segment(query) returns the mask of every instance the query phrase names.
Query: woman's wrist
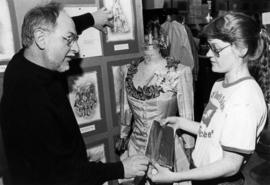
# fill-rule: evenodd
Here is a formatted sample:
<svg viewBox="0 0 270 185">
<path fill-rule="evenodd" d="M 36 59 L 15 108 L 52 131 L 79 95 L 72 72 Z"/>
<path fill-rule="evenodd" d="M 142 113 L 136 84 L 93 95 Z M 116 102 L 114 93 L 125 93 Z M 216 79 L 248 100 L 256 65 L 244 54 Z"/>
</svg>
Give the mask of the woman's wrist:
<svg viewBox="0 0 270 185">
<path fill-rule="evenodd" d="M 176 119 L 177 129 L 182 129 L 183 120 L 184 119 L 180 117 L 176 117 L 177 121 Z"/>
<path fill-rule="evenodd" d="M 182 181 L 181 176 L 181 172 L 172 172 L 170 180 L 171 178 L 172 182 L 178 182 Z"/>
</svg>

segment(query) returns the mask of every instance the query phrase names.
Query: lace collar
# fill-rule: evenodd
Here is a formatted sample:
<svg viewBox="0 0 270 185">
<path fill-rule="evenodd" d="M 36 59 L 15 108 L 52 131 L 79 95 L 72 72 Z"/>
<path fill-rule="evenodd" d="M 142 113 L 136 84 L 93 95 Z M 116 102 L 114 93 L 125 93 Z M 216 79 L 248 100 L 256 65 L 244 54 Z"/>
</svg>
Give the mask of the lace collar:
<svg viewBox="0 0 270 185">
<path fill-rule="evenodd" d="M 128 94 L 135 98 L 143 101 L 146 100 L 152 99 L 158 97 L 159 97 L 161 92 L 164 93 L 164 90 L 162 86 L 160 85 L 144 85 L 143 87 L 139 86 L 136 88 L 133 83 L 133 78 L 135 73 L 136 74 L 138 70 L 138 65 L 145 60 L 142 56 L 139 60 L 133 61 L 128 69 L 127 74 L 125 81 L 126 85 L 126 90 Z M 180 61 L 174 60 L 173 58 L 169 57 L 166 58 L 167 64 L 166 66 L 169 70 L 169 68 L 173 68 L 172 67 L 176 69 Z"/>
</svg>

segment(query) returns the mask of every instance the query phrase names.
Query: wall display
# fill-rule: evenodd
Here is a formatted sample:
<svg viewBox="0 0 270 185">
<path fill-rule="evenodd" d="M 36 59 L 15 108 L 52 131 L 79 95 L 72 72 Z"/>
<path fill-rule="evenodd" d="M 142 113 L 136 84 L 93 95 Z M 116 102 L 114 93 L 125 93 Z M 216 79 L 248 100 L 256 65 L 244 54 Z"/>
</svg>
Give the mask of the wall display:
<svg viewBox="0 0 270 185">
<path fill-rule="evenodd" d="M 110 94 L 111 94 L 111 100 L 113 119 L 114 125 L 117 126 L 119 125 L 120 107 L 120 96 L 123 90 L 125 89 L 122 89 L 122 84 L 123 86 L 124 80 L 122 75 L 123 73 L 122 68 L 126 68 L 127 70 L 128 65 L 134 60 L 139 60 L 137 59 L 127 59 L 125 60 L 116 61 L 110 62 L 108 63 L 108 67 L 109 79 L 110 89 L 114 89 L 113 90 Z"/>
<path fill-rule="evenodd" d="M 104 102 L 102 86 L 101 71 L 100 67 L 96 66 L 98 67 L 93 67 L 85 69 L 83 74 L 79 75 L 74 75 L 70 77 L 68 81 L 69 83 L 69 98 L 74 114 L 79 125 L 82 133 L 89 132 L 94 132 L 92 131 L 99 132 L 104 130 Z"/>
<path fill-rule="evenodd" d="M 134 34 L 134 25 L 135 25 L 133 13 L 133 9 L 132 0 L 104 0 L 104 6 L 110 10 L 112 11 L 113 17 L 112 24 L 113 22 L 113 27 L 111 28 L 107 28 L 108 32 L 106 39 L 107 42 L 117 41 L 126 40 L 133 40 L 135 39 Z"/>
<path fill-rule="evenodd" d="M 7 0 L 0 0 L 0 5 L 1 9 L 0 14 L 0 54 L 0 61 L 9 60 L 14 55 L 15 51 L 14 47 L 14 43 L 11 21 L 10 13 L 9 9 L 8 2 Z"/>
<path fill-rule="evenodd" d="M 87 149 L 87 156 L 90 162 L 91 161 L 96 161 L 94 162 L 100 161 L 105 163 L 106 161 L 107 163 L 105 152 L 105 146 L 103 142 L 102 144 L 91 147 Z"/>
<path fill-rule="evenodd" d="M 0 65 L 0 74 L 5 72 L 5 71 L 7 67 L 7 65 Z"/>
<path fill-rule="evenodd" d="M 265 25 L 270 24 L 270 12 L 266 12 L 262 13 L 262 24 Z"/>
<path fill-rule="evenodd" d="M 108 144 L 105 140 L 96 143 L 90 144 L 92 145 L 87 145 L 87 156 L 89 160 L 89 161 L 100 162 L 98 161 L 104 162 L 102 163 L 108 162 Z M 110 183 L 106 182 L 102 185 L 107 185 Z"/>
<path fill-rule="evenodd" d="M 79 54 L 81 58 L 93 57 L 97 56 L 101 56 L 103 55 L 102 50 L 101 38 L 100 33 L 101 32 L 94 28 L 89 28 L 85 30 L 79 35 L 78 44 L 80 48 L 80 54 Z M 90 12 L 95 12 L 98 8 L 98 7 L 93 5 L 87 4 L 81 5 L 78 4 L 74 5 L 65 5 L 64 10 L 71 16 L 75 16 Z"/>
<path fill-rule="evenodd" d="M 137 41 L 137 31 L 135 11 L 135 1 L 133 0 L 103 0 L 103 5 L 101 2 L 101 6 L 105 6 L 108 10 L 112 11 L 113 16 L 113 20 L 112 21 L 113 27 L 111 28 L 107 28 L 108 33 L 105 35 L 103 35 L 103 41 L 104 55 L 110 55 L 123 54 L 133 52 L 137 52 L 138 50 Z"/>
</svg>

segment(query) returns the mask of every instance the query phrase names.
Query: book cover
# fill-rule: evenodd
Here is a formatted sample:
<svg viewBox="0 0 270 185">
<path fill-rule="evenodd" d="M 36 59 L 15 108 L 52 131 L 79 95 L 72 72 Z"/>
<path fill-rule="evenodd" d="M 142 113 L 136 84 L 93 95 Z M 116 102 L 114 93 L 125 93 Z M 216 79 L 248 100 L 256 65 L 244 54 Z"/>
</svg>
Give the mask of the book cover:
<svg viewBox="0 0 270 185">
<path fill-rule="evenodd" d="M 164 126 L 162 127 L 158 121 L 154 121 L 151 127 L 149 138 L 146 151 L 146 156 L 150 158 L 152 160 L 157 162 L 162 166 L 163 166 L 167 167 L 171 169 L 173 168 L 174 160 L 174 132 L 173 128 L 168 126 Z"/>
</svg>

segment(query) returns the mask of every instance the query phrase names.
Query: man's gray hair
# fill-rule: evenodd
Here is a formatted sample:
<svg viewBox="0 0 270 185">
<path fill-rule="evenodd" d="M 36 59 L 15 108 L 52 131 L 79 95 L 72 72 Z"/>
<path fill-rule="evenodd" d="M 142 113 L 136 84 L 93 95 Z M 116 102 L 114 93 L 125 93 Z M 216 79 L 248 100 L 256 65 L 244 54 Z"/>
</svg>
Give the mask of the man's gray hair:
<svg viewBox="0 0 270 185">
<path fill-rule="evenodd" d="M 54 2 L 50 2 L 50 3 L 44 5 L 40 5 L 33 8 L 27 12 L 24 18 L 21 35 L 22 39 L 22 43 L 23 47 L 28 47 L 33 44 L 34 38 L 34 33 L 36 29 L 42 29 L 46 30 L 49 28 L 54 28 L 56 24 L 56 21 L 58 17 L 60 12 L 63 8 L 61 4 L 59 3 Z"/>
</svg>

